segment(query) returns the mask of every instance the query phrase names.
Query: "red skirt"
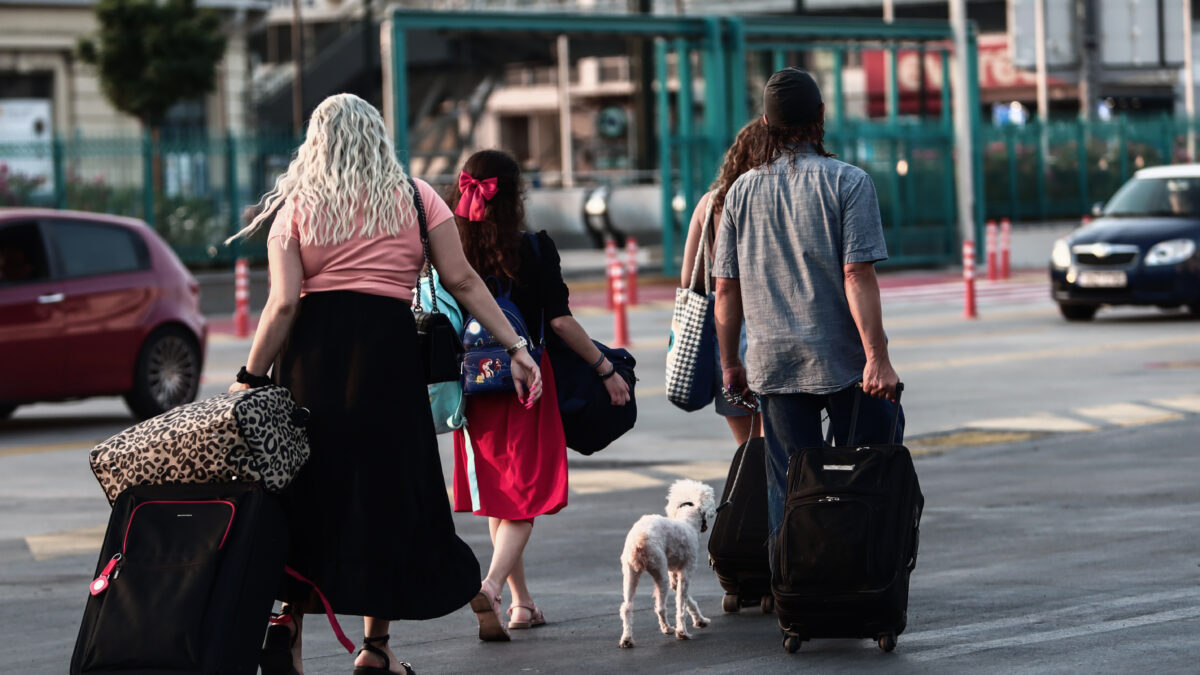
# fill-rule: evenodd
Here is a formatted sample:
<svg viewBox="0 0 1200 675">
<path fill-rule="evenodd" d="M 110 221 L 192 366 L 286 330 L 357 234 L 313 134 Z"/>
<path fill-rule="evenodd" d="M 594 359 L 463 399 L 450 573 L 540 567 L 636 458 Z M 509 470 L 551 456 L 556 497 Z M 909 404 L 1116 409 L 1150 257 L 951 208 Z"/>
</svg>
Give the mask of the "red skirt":
<svg viewBox="0 0 1200 675">
<path fill-rule="evenodd" d="M 556 386 L 548 355 L 543 351 L 540 365 L 543 387 L 542 395 L 532 409 L 527 410 L 514 393 L 467 397 L 466 415 L 470 444 L 461 429 L 454 432 L 454 510 L 509 520 L 523 520 L 558 512 L 567 504 L 568 484 L 565 438 L 557 402 Z"/>
</svg>

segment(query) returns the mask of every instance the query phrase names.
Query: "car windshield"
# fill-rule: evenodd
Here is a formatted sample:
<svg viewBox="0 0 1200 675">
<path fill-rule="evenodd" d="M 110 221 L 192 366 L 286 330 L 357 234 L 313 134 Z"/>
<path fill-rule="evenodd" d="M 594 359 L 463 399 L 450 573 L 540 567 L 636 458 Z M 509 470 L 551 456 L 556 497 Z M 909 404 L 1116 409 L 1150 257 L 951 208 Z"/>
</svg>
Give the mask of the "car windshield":
<svg viewBox="0 0 1200 675">
<path fill-rule="evenodd" d="M 1200 216 L 1200 177 L 1182 177 L 1180 178 L 1134 178 L 1121 187 L 1105 207 L 1104 216 L 1111 217 L 1156 216 L 1173 217 L 1193 217 Z"/>
</svg>

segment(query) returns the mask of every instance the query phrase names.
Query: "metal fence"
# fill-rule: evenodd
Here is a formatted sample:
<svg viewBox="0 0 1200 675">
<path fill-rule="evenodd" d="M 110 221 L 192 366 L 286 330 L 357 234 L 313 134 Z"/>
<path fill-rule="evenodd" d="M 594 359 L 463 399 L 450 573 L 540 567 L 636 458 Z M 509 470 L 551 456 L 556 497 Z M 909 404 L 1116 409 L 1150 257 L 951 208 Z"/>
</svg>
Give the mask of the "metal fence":
<svg viewBox="0 0 1200 675">
<path fill-rule="evenodd" d="M 150 137 L 66 138 L 42 142 L 0 143 L 0 206 L 43 206 L 126 215 L 147 220 L 190 267 L 228 266 L 237 255 L 265 259 L 263 236 L 230 248 L 222 241 L 247 223 L 251 208 L 286 166 L 298 141 L 287 136 L 162 138 L 156 161 Z M 1140 167 L 1186 161 L 1187 119 L 1160 117 L 1089 123 L 1070 121 L 984 128 L 977 147 L 982 156 L 985 211 L 987 218 L 1009 217 L 1016 223 L 1080 217 L 1109 196 Z M 826 146 L 843 160 L 867 169 L 875 183 L 892 256 L 909 264 L 934 263 L 956 253 L 958 231 L 945 225 L 956 220 L 952 150 L 942 122 L 901 122 L 895 125 L 855 120 L 830 128 Z M 699 187 L 712 178 L 695 175 Z M 154 190 L 157 172 L 160 190 Z"/>
<path fill-rule="evenodd" d="M 24 143 L 0 142 L 0 206 L 38 206 L 125 215 L 145 220 L 173 247 L 186 264 L 193 267 L 226 266 L 238 255 L 265 259 L 265 240 L 262 236 L 227 247 L 223 240 L 248 223 L 249 208 L 273 183 L 276 175 L 285 168 L 297 143 L 292 137 L 164 137 L 159 141 L 157 154 L 150 136 L 139 137 L 88 138 L 76 137 Z"/>
</svg>

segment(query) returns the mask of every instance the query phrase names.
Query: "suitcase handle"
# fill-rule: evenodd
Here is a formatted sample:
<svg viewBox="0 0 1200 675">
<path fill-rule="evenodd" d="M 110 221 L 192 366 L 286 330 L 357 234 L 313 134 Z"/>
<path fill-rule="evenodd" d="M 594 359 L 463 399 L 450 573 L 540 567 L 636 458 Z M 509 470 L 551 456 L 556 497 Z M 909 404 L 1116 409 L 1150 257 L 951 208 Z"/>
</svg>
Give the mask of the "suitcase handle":
<svg viewBox="0 0 1200 675">
<path fill-rule="evenodd" d="M 738 468 L 733 480 L 733 486 L 730 490 L 731 496 L 736 489 L 740 479 L 746 458 L 746 454 L 744 451 L 738 464 Z M 754 438 L 753 431 L 756 420 L 761 420 L 762 417 L 761 408 L 752 413 L 751 418 L 751 435 L 744 445 L 748 445 Z M 714 512 L 718 513 L 732 504 L 732 499 L 728 499 L 718 505 Z"/>
<path fill-rule="evenodd" d="M 856 435 L 860 404 L 861 398 L 867 394 L 863 391 L 862 382 L 855 384 L 856 390 L 852 411 L 848 438 L 853 440 Z M 900 406 L 900 401 L 904 387 L 903 382 L 898 382 L 896 390 L 897 392 L 897 398 L 895 408 L 895 413 L 892 420 L 888 444 L 895 444 L 901 407 Z"/>
</svg>

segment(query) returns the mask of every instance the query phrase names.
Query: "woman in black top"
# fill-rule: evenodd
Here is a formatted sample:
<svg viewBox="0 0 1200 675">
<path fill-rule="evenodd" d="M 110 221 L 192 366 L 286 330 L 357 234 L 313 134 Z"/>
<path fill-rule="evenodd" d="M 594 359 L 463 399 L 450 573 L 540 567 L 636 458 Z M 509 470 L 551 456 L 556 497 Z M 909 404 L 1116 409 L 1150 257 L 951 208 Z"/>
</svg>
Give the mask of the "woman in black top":
<svg viewBox="0 0 1200 675">
<path fill-rule="evenodd" d="M 471 603 L 480 624 L 479 637 L 484 640 L 509 640 L 509 628 L 528 628 L 546 623 L 544 616 L 534 603 L 525 580 L 523 554 L 536 516 L 555 513 L 567 504 L 566 449 L 549 358 L 543 349 L 541 357 L 543 395 L 537 402 L 525 402 L 512 393 L 471 396 L 467 401 L 465 430 L 455 431 L 454 509 L 488 517 L 495 552 L 480 591 L 491 603 Z M 504 152 L 487 150 L 468 158 L 450 201 L 467 259 L 496 295 L 506 291 L 523 316 L 534 343 L 541 342 L 546 329 L 554 332 L 562 343 L 588 361 L 605 384 L 614 405 L 624 405 L 629 399 L 628 384 L 620 377 L 613 377 L 614 368 L 570 313 L 567 288 L 561 276 L 558 252 L 547 233 L 523 233 L 524 210 L 519 165 Z M 507 627 L 500 614 L 500 595 L 506 580 L 513 594 Z"/>
</svg>

